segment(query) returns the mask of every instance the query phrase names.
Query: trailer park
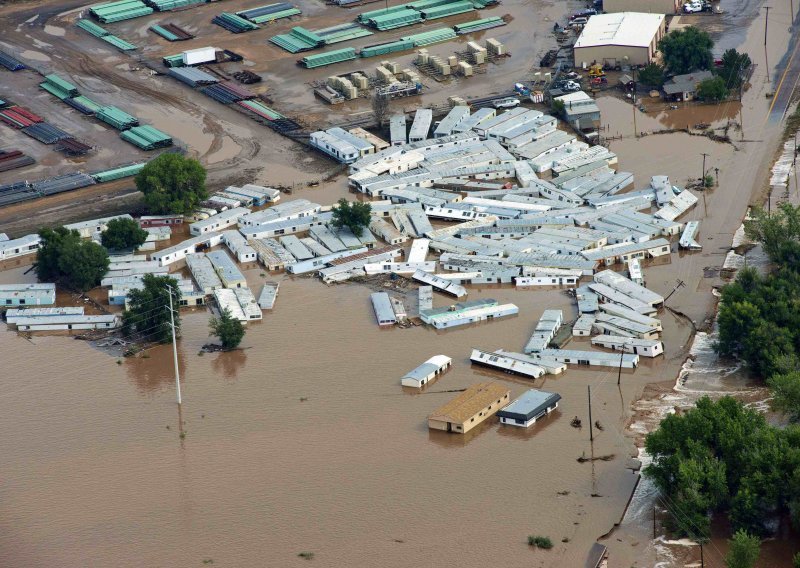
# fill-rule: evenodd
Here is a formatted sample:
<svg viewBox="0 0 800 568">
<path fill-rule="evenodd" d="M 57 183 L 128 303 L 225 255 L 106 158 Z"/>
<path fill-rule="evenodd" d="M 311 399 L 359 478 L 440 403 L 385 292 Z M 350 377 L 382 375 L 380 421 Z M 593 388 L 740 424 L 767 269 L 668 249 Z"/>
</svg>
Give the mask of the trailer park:
<svg viewBox="0 0 800 568">
<path fill-rule="evenodd" d="M 250 184 L 229 187 L 213 194 L 190 220 L 178 216 L 142 217 L 137 220 L 150 236 L 138 251 L 112 257 L 96 310 L 89 314 L 81 307 L 57 306 L 53 283 L 0 286 L 0 303 L 11 310 L 5 315 L 10 329 L 25 333 L 105 331 L 118 327 L 127 292 L 140 286 L 144 274 L 169 274 L 177 277 L 184 309 L 226 310 L 247 325 L 268 325 L 271 309 L 292 310 L 281 303 L 280 290 L 297 278 L 318 277 L 320 286 L 348 284 L 376 291 L 365 293 L 363 309 L 374 314 L 376 328 L 406 330 L 424 326 L 430 334 L 457 333 L 465 326 L 501 326 L 507 317 L 530 320 L 530 335 L 505 345 L 464 345 L 462 352 L 437 355 L 396 381 L 409 392 L 453 382 L 455 370 L 445 373 L 455 358 L 488 370 L 493 381 L 467 389 L 428 417 L 430 428 L 463 434 L 502 410 L 500 424 L 529 426 L 556 410 L 558 393 L 526 394 L 514 402 L 498 383 L 509 373 L 533 386 L 545 375 L 567 381 L 572 368 L 605 368 L 633 374 L 643 359 L 659 360 L 665 351 L 661 336 L 665 297 L 647 288 L 648 265 L 669 263 L 679 250 L 698 250 L 699 222 L 682 220 L 697 204 L 697 196 L 658 174 L 638 183 L 630 172 L 616 171 L 617 156 L 605 148 L 587 144 L 557 128 L 557 119 L 540 111 L 518 108 L 501 113 L 487 109 L 471 113 L 458 105 L 434 128 L 429 111 L 418 110 L 410 126 L 397 114 L 389 143 L 331 128 L 318 139 L 330 145 L 321 149 L 348 163 L 351 190 L 370 199 L 371 221 L 360 236 L 332 224 L 332 205 L 287 196 L 272 188 Z M 520 310 L 516 303 L 483 296 L 471 299 L 472 290 L 486 286 L 515 289 L 519 295 L 557 290 L 571 298 L 568 309 Z M 36 252 L 40 238 L 34 234 L 0 241 L 0 259 L 31 258 Z M 111 217 L 66 225 L 86 239 L 98 239 Z M 244 273 L 256 265 L 264 271 L 254 287 Z"/>
</svg>

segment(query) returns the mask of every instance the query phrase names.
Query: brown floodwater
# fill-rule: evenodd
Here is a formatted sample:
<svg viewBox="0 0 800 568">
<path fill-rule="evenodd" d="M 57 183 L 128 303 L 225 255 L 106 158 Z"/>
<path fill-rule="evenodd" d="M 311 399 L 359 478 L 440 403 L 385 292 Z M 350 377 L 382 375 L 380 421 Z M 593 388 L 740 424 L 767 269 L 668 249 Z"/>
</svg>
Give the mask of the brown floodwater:
<svg viewBox="0 0 800 568">
<path fill-rule="evenodd" d="M 365 285 L 326 286 L 313 279 L 283 277 L 277 308 L 260 323 L 250 324 L 241 352 L 198 356 L 199 349 L 207 340 L 207 312 L 186 311 L 179 351 L 184 400 L 182 415 L 185 438 L 180 440 L 170 346 L 149 349 L 147 357 L 118 361 L 84 342 L 58 336 L 25 338 L 12 332 L 0 333 L 0 351 L 7 362 L 5 391 L 0 396 L 3 512 L 0 516 L 0 564 L 10 566 L 162 565 L 191 566 L 208 559 L 221 566 L 302 566 L 299 551 L 315 552 L 315 562 L 327 566 L 435 566 L 453 562 L 482 567 L 499 557 L 513 565 L 543 562 L 551 566 L 580 566 L 591 542 L 617 521 L 637 478 L 626 466 L 630 445 L 620 432 L 625 410 L 645 385 L 682 360 L 679 349 L 689 336 L 689 327 L 669 314 L 662 314 L 670 348 L 667 360 L 645 361 L 636 372 L 625 372 L 618 391 L 615 370 L 576 370 L 532 382 L 471 367 L 468 360 L 470 347 L 521 349 L 544 308 L 560 307 L 573 317 L 574 302 L 562 290 L 519 292 L 509 288 L 472 289 L 470 297 L 493 297 L 520 305 L 519 317 L 442 333 L 423 328 L 381 330 L 375 325 Z M 428 432 L 425 416 L 455 394 L 446 392 L 490 379 L 501 380 L 516 396 L 534 385 L 563 394 L 561 409 L 536 427 L 523 431 L 489 422 L 466 437 Z M 454 367 L 421 395 L 400 388 L 399 376 L 437 352 L 454 357 Z M 605 426 L 590 445 L 587 432 L 568 425 L 574 414 L 586 419 L 586 385 L 592 385 L 594 418 Z M 548 534 L 557 544 L 552 552 L 534 552 L 524 543 L 527 534 Z M 617 456 L 612 461 L 578 464 L 575 458 L 592 454 Z M 246 271 L 251 285 L 257 291 L 263 272 L 255 268 Z M 20 267 L 3 274 L 3 281 L 20 280 Z M 572 341 L 579 348 L 588 348 L 587 341 Z M 450 301 L 438 295 L 436 306 Z"/>
</svg>

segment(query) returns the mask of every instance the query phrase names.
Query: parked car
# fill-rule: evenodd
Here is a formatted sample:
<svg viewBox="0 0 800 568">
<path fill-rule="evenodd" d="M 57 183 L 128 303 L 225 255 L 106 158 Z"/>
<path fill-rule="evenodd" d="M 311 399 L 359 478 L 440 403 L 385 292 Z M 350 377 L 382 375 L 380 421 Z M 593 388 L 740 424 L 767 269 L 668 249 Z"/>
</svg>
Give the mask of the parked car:
<svg viewBox="0 0 800 568">
<path fill-rule="evenodd" d="M 570 24 L 571 27 L 583 26 L 587 24 L 588 22 L 588 17 L 577 17 L 571 21 Z"/>
<path fill-rule="evenodd" d="M 593 8 L 586 8 L 588 9 L 581 10 L 577 12 L 570 16 L 570 20 L 573 21 L 579 18 L 587 18 L 597 14 L 597 10 Z"/>
<path fill-rule="evenodd" d="M 513 108 L 519 106 L 520 102 L 517 98 L 509 97 L 510 98 L 497 99 L 492 101 L 492 106 L 497 109 L 502 108 Z"/>
<path fill-rule="evenodd" d="M 689 2 L 683 5 L 683 9 L 684 13 L 697 13 L 702 12 L 703 8 L 701 3 L 697 2 Z"/>
</svg>

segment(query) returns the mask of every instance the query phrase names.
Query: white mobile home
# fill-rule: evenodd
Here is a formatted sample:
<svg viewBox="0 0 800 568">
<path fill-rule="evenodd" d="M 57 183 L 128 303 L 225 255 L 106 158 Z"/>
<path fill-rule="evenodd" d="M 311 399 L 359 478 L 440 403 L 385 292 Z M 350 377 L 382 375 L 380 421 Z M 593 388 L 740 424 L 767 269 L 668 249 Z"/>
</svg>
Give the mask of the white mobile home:
<svg viewBox="0 0 800 568">
<path fill-rule="evenodd" d="M 420 388 L 434 380 L 441 374 L 445 372 L 452 364 L 452 359 L 444 355 L 435 355 L 419 366 L 402 377 L 401 382 L 402 386 Z"/>
<path fill-rule="evenodd" d="M 664 353 L 663 344 L 660 340 L 652 339 L 643 339 L 619 336 L 607 335 L 598 335 L 591 339 L 592 344 L 614 350 L 620 350 L 624 352 L 653 358 Z"/>
<path fill-rule="evenodd" d="M 377 322 L 379 326 L 388 326 L 395 325 L 397 321 L 390 298 L 386 292 L 377 292 L 371 294 L 370 297 Z"/>
<path fill-rule="evenodd" d="M 529 427 L 542 417 L 547 415 L 556 409 L 561 398 L 560 394 L 541 391 L 535 388 L 527 391 L 509 405 L 501 409 L 497 414 L 501 424 L 526 428 Z"/>
<path fill-rule="evenodd" d="M 515 374 L 534 379 L 540 377 L 546 373 L 544 368 L 532 362 L 519 359 L 512 356 L 506 353 L 490 352 L 473 349 L 470 358 L 471 362 L 475 364 L 499 370 L 508 373 Z"/>
<path fill-rule="evenodd" d="M 0 306 L 28 306 L 51 305 L 55 304 L 56 296 L 56 288 L 54 283 L 28 283 L 26 284 L 6 284 L 0 285 Z"/>
<path fill-rule="evenodd" d="M 158 260 L 162 267 L 184 259 L 190 254 L 201 252 L 218 245 L 222 243 L 222 237 L 221 233 L 208 233 L 201 236 L 194 237 L 175 245 L 150 254 L 151 260 Z"/>
<path fill-rule="evenodd" d="M 16 239 L 0 241 L 0 260 L 5 260 L 30 254 L 36 253 L 41 245 L 41 239 L 38 234 L 32 234 Z"/>
<path fill-rule="evenodd" d="M 195 236 L 199 236 L 223 230 L 235 225 L 239 222 L 238 218 L 251 212 L 246 208 L 236 207 L 212 216 L 206 219 L 190 224 L 190 233 Z"/>
</svg>

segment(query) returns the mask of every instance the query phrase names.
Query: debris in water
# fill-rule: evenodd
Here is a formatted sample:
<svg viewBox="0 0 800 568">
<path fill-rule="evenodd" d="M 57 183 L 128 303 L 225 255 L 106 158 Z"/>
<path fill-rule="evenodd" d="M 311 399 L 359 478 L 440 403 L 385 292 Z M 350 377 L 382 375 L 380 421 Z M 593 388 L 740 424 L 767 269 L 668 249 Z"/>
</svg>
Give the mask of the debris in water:
<svg viewBox="0 0 800 568">
<path fill-rule="evenodd" d="M 598 419 L 594 424 L 595 426 L 598 430 L 603 431 L 604 429 Z"/>
<path fill-rule="evenodd" d="M 310 398 L 306 397 L 300 397 L 300 402 L 304 402 L 308 400 Z"/>
<path fill-rule="evenodd" d="M 570 423 L 572 427 L 576 428 L 580 428 L 582 427 L 582 423 L 580 419 L 576 416 L 575 416 Z"/>
<path fill-rule="evenodd" d="M 611 454 L 599 456 L 586 457 L 585 454 L 580 457 L 576 459 L 579 463 L 599 461 L 610 461 L 615 458 L 615 454 Z"/>
</svg>

